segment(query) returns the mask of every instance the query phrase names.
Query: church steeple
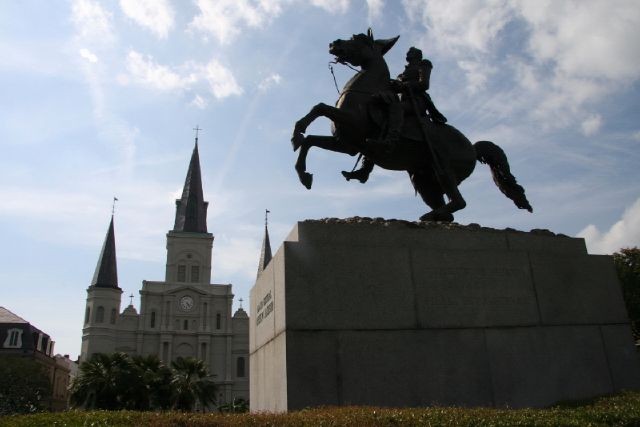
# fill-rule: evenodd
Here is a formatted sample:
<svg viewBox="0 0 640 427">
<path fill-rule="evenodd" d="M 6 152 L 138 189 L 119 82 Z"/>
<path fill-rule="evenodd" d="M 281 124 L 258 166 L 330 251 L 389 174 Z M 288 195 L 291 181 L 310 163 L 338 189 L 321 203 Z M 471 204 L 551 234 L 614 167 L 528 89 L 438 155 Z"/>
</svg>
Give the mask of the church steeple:
<svg viewBox="0 0 640 427">
<path fill-rule="evenodd" d="M 117 269 L 116 254 L 114 230 L 114 219 L 112 214 L 110 223 L 101 252 L 91 284 L 93 286 L 98 287 L 120 289 L 118 286 Z"/>
<path fill-rule="evenodd" d="M 196 136 L 195 144 L 191 158 L 183 190 L 181 199 L 176 200 L 176 216 L 173 231 L 186 232 L 207 233 L 207 228 L 206 219 L 208 203 L 204 201 L 201 177 L 201 173 L 198 149 L 198 141 Z"/>
<path fill-rule="evenodd" d="M 266 267 L 272 258 L 272 255 L 268 230 L 267 215 L 270 211 L 266 210 L 265 213 L 265 226 L 264 231 L 265 229 L 264 235 L 259 263 L 258 270 L 257 274 L 259 275 Z"/>
</svg>

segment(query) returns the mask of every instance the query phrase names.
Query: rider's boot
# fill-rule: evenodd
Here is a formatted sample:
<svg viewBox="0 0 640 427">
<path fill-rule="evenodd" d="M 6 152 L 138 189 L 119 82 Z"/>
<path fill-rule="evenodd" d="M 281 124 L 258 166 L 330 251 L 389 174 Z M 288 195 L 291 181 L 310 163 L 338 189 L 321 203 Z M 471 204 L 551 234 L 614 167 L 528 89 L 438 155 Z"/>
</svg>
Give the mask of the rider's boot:
<svg viewBox="0 0 640 427">
<path fill-rule="evenodd" d="M 374 162 L 364 156 L 362 166 L 358 170 L 350 172 L 344 171 L 341 172 L 344 177 L 348 181 L 352 179 L 358 179 L 361 183 L 365 183 L 368 179 L 370 174 L 374 167 Z"/>
<path fill-rule="evenodd" d="M 428 94 L 426 94 L 427 104 L 427 110 L 432 121 L 441 124 L 445 124 L 447 121 L 446 117 L 436 108 L 431 98 Z"/>
</svg>

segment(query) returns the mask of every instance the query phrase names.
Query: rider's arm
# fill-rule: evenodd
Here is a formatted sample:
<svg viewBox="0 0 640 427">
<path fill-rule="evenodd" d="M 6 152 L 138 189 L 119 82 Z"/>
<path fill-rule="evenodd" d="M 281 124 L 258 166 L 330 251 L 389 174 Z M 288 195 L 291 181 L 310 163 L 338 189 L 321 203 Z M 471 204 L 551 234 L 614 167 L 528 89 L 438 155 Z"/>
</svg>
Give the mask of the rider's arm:
<svg viewBox="0 0 640 427">
<path fill-rule="evenodd" d="M 427 60 L 423 60 L 420 64 L 419 71 L 419 77 L 414 88 L 421 91 L 426 91 L 429 89 L 430 77 L 432 66 L 431 62 Z"/>
</svg>

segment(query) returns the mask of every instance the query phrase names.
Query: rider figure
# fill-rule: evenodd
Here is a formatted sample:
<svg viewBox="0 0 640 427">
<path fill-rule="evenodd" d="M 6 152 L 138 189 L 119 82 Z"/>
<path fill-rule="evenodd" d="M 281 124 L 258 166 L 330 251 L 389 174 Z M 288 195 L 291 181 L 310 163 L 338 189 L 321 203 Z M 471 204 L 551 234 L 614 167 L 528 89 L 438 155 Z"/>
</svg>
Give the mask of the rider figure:
<svg viewBox="0 0 640 427">
<path fill-rule="evenodd" d="M 446 117 L 439 112 L 428 94 L 430 75 L 433 67 L 431 62 L 423 58 L 421 50 L 411 46 L 406 55 L 406 64 L 404 72 L 399 75 L 396 80 L 390 80 L 393 96 L 383 93 L 379 95 L 388 105 L 388 129 L 385 138 L 380 140 L 372 140 L 373 143 L 386 144 L 391 148 L 399 142 L 405 115 L 416 115 L 411 97 L 413 97 L 420 116 L 426 116 L 426 112 L 433 123 L 443 124 L 447 122 Z M 365 156 L 361 169 L 351 172 L 341 172 L 347 180 L 357 179 L 362 183 L 366 182 L 375 164 Z M 394 94 L 400 93 L 400 101 Z"/>
</svg>

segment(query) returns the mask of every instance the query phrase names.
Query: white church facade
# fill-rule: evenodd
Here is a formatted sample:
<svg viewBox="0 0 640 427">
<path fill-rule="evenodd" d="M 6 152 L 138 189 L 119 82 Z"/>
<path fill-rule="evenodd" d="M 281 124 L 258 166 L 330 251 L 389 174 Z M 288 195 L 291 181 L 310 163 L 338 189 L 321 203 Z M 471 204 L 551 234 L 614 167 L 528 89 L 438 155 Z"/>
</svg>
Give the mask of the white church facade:
<svg viewBox="0 0 640 427">
<path fill-rule="evenodd" d="M 92 354 L 122 352 L 132 355 L 156 355 L 167 364 L 179 357 L 193 357 L 205 361 L 218 387 L 218 403 L 225 403 L 237 398 L 249 399 L 249 317 L 242 307 L 232 314 L 233 293 L 231 284 L 211 284 L 212 248 L 214 237 L 207 229 L 206 219 L 208 202 L 204 202 L 197 139 L 191 159 L 181 199 L 176 201 L 176 215 L 173 229 L 167 233 L 167 253 L 165 281 L 142 281 L 140 313 L 131 305 L 120 311 L 122 290 L 118 287 L 114 227 L 112 218 L 92 282 L 88 288 L 80 360 L 88 360 Z"/>
</svg>

